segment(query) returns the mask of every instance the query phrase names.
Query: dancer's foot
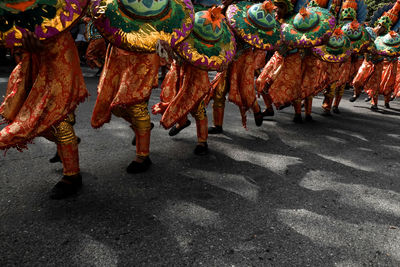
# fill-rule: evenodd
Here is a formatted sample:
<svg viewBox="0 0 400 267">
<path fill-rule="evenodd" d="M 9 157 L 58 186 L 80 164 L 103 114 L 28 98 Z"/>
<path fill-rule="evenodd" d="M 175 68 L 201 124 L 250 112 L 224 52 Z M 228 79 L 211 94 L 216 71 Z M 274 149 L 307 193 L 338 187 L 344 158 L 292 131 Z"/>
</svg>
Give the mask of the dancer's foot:
<svg viewBox="0 0 400 267">
<path fill-rule="evenodd" d="M 279 106 L 278 110 L 282 110 L 292 105 L 289 103 L 281 106 Z"/>
<path fill-rule="evenodd" d="M 69 176 L 63 176 L 63 177 L 53 188 L 50 193 L 50 198 L 58 200 L 66 198 L 76 194 L 82 186 L 82 178 L 80 174 L 75 174 L 77 175 Z"/>
<path fill-rule="evenodd" d="M 349 99 L 350 102 L 354 102 L 360 97 L 355 95 L 354 95 Z"/>
<path fill-rule="evenodd" d="M 198 143 L 198 144 L 195 149 L 194 152 L 194 154 L 199 156 L 203 156 L 208 154 L 208 144 L 205 142 L 201 142 L 203 143 Z"/>
<path fill-rule="evenodd" d="M 214 127 L 209 127 L 208 129 L 208 133 L 211 134 L 221 134 L 223 133 L 223 129 L 222 126 L 212 126 Z"/>
<path fill-rule="evenodd" d="M 385 103 L 385 108 L 390 109 L 390 104 L 389 103 Z"/>
<path fill-rule="evenodd" d="M 305 121 L 308 122 L 315 122 L 315 121 L 310 114 L 309 114 L 305 116 Z"/>
<path fill-rule="evenodd" d="M 133 160 L 127 168 L 127 173 L 133 174 L 142 173 L 148 170 L 150 167 L 152 163 L 152 162 L 149 157 L 148 155 L 142 162 L 134 161 Z"/>
<path fill-rule="evenodd" d="M 332 115 L 330 110 L 324 109 L 323 108 L 323 113 L 320 115 L 327 117 L 331 117 Z"/>
<path fill-rule="evenodd" d="M 267 108 L 269 109 L 265 109 L 262 113 L 262 115 L 263 117 L 274 116 L 274 112 L 273 108 Z"/>
<path fill-rule="evenodd" d="M 333 113 L 338 114 L 340 114 L 341 113 L 338 107 L 336 106 L 335 105 L 332 109 Z"/>
<path fill-rule="evenodd" d="M 293 122 L 296 123 L 302 123 L 303 121 L 301 114 L 295 114 L 294 119 L 293 117 Z"/>
<path fill-rule="evenodd" d="M 256 126 L 258 127 L 262 126 L 263 120 L 263 115 L 261 111 L 257 113 L 254 113 L 254 118 Z"/>
<path fill-rule="evenodd" d="M 370 109 L 373 111 L 377 111 L 378 109 L 377 105 L 371 105 Z"/>
<path fill-rule="evenodd" d="M 171 128 L 169 132 L 169 136 L 176 136 L 178 134 L 184 129 L 191 125 L 191 121 L 189 120 L 187 120 L 184 125 L 180 126 L 179 127 L 179 128 L 175 125 Z"/>
</svg>

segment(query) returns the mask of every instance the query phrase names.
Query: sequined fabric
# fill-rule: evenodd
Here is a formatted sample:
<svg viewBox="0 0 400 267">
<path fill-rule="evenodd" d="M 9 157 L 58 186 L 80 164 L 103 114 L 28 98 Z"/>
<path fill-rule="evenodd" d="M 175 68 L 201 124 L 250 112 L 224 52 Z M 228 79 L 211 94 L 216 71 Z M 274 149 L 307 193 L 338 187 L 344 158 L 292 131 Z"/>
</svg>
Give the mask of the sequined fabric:
<svg viewBox="0 0 400 267">
<path fill-rule="evenodd" d="M 171 127 L 191 112 L 196 112 L 198 107 L 210 90 L 210 84 L 207 71 L 201 70 L 187 63 L 183 63 L 180 67 L 175 61 L 171 67 L 171 69 L 167 75 L 166 82 L 163 83 L 161 103 L 156 104 L 152 109 L 154 114 L 163 114 L 161 121 L 161 125 L 167 129 Z"/>
<path fill-rule="evenodd" d="M 35 137 L 43 134 L 53 126 L 64 120 L 88 95 L 80 67 L 78 53 L 72 37 L 69 33 L 62 33 L 50 43 L 47 43 L 43 53 L 41 54 L 34 54 L 24 53 L 22 59 L 13 71 L 10 76 L 5 99 L 0 108 L 0 113 L 6 120 L 12 122 L 0 132 L 0 149 L 5 149 L 11 147 L 22 148 L 26 147 L 26 144 Z"/>
<path fill-rule="evenodd" d="M 391 95 L 394 90 L 395 86 L 397 71 L 398 62 L 397 58 L 393 60 L 384 60 L 383 65 L 382 71 L 382 75 L 380 87 L 379 94 L 386 96 Z"/>
<path fill-rule="evenodd" d="M 109 122 L 111 118 L 111 113 L 114 108 L 121 107 L 125 107 L 136 104 L 147 102 L 150 96 L 154 84 L 158 77 L 159 62 L 160 62 L 158 55 L 151 53 L 139 53 L 126 51 L 110 45 L 108 49 L 103 71 L 98 86 L 98 94 L 92 117 L 91 123 L 94 128 L 99 128 L 105 123 Z"/>
</svg>

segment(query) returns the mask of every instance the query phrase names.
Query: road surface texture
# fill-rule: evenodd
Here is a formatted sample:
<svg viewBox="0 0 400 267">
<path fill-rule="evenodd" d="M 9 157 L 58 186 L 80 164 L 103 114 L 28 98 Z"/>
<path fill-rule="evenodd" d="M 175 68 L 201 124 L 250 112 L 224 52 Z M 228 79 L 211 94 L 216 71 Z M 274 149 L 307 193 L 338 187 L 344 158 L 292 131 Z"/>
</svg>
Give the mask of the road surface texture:
<svg viewBox="0 0 400 267">
<path fill-rule="evenodd" d="M 294 124 L 292 108 L 277 112 L 276 116 L 258 128 L 254 124 L 252 114 L 248 114 L 248 131 L 242 127 L 238 107 L 227 103 L 223 135 L 209 137 L 210 155 L 201 157 L 193 155 L 196 139 L 196 131 L 193 117 L 192 125 L 173 138 L 158 124 L 160 116 L 151 116 L 156 125 L 152 132 L 151 149 L 152 168 L 146 174 L 130 175 L 124 170 L 135 156 L 135 149 L 131 144 L 133 133 L 126 122 L 113 116 L 112 122 L 97 130 L 91 128 L 90 120 L 96 97 L 97 78 L 90 77 L 96 72 L 84 67 L 84 74 L 91 97 L 77 109 L 76 133 L 82 140 L 80 147 L 80 163 L 85 185 L 78 196 L 62 201 L 49 200 L 47 193 L 62 175 L 62 165 L 47 163 L 56 151 L 55 145 L 40 137 L 22 153 L 11 149 L 0 160 L 0 266 L 14 265 L 25 266 L 294 266 L 400 266 L 400 102 L 391 102 L 392 109 L 385 109 L 381 98 L 378 112 L 372 112 L 362 99 L 352 104 L 348 100 L 352 92 L 346 91 L 341 108 L 342 114 L 327 118 L 320 116 L 322 97 L 315 97 L 313 113 L 315 123 Z M 0 71 L 0 95 L 4 96 L 9 70 Z M 151 96 L 150 106 L 158 102 L 160 90 L 156 89 Z M 211 126 L 211 107 L 208 111 Z"/>
</svg>

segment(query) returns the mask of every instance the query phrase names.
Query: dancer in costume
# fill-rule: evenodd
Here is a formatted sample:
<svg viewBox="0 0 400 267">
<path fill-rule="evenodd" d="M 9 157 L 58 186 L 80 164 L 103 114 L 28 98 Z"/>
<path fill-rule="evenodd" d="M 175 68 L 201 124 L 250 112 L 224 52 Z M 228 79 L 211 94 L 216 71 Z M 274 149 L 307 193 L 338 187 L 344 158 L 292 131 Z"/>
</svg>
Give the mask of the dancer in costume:
<svg viewBox="0 0 400 267">
<path fill-rule="evenodd" d="M 22 46 L 24 52 L 21 60 L 10 75 L 5 99 L 0 108 L 0 113 L 9 124 L 0 131 L 0 149 L 16 148 L 20 150 L 27 147 L 27 144 L 37 136 L 43 136 L 57 144 L 57 150 L 62 160 L 63 166 L 63 176 L 50 193 L 51 198 L 58 199 L 64 198 L 76 193 L 82 184 L 79 166 L 78 144 L 73 125 L 75 120 L 74 111 L 79 103 L 83 101 L 88 95 L 80 68 L 78 52 L 71 34 L 66 30 L 83 15 L 87 0 L 77 1 L 59 0 L 50 5 L 48 1 L 36 1 L 7 1 L 0 3 L 0 21 L 8 21 L 0 27 L 0 42 L 9 47 L 15 47 Z"/>
<path fill-rule="evenodd" d="M 177 79 L 177 64 L 173 63 L 174 65 L 165 76 L 164 81 L 162 85 L 162 91 L 169 95 L 167 98 L 161 97 L 161 101 L 170 102 L 166 99 L 172 99 L 176 92 L 175 91 L 172 95 L 168 92 L 173 92 L 168 89 L 164 89 L 172 82 L 168 82 Z M 194 8 L 195 12 L 206 11 L 212 7 L 221 5 L 221 0 L 195 0 L 192 1 Z M 183 130 L 191 125 L 191 121 L 187 118 L 182 118 L 182 122 L 178 122 L 169 130 L 169 136 L 175 136 Z M 167 49 L 169 48 L 164 48 Z"/>
<path fill-rule="evenodd" d="M 187 114 L 190 112 L 196 121 L 197 135 L 198 140 L 197 145 L 194 151 L 195 155 L 203 155 L 207 154 L 208 150 L 207 140 L 208 136 L 208 122 L 205 109 L 204 98 L 208 95 L 211 88 L 208 75 L 208 70 L 223 70 L 233 58 L 235 51 L 235 39 L 221 12 L 221 7 L 214 7 L 208 10 L 196 12 L 195 17 L 195 24 L 193 32 L 188 38 L 178 45 L 174 49 L 178 57 L 173 63 L 170 71 L 162 86 L 161 103 L 156 104 L 153 108 L 153 114 L 163 114 L 161 124 L 167 129 L 178 123 L 178 129 L 187 122 Z"/>
<path fill-rule="evenodd" d="M 236 56 L 226 71 L 218 73 L 213 82 L 212 98 L 213 100 L 213 122 L 214 126 L 209 128 L 209 134 L 218 134 L 223 132 L 223 121 L 226 99 L 226 95 L 229 93 L 228 99 L 239 107 L 242 118 L 243 125 L 246 129 L 246 113 L 250 108 L 253 112 L 256 126 L 261 126 L 263 121 L 262 113 L 259 105 L 257 101 L 254 85 L 254 75 L 256 67 L 254 48 L 273 50 L 279 45 L 280 39 L 279 24 L 275 21 L 272 1 L 267 1 L 262 4 L 255 4 L 243 1 L 225 7 L 228 22 L 235 35 L 237 46 Z M 232 3 L 232 1 L 227 1 L 225 5 Z"/>
<path fill-rule="evenodd" d="M 390 108 L 389 102 L 395 86 L 397 69 L 397 57 L 400 51 L 400 35 L 392 30 L 400 26 L 399 16 L 400 8 L 400 1 L 397 1 L 393 6 L 386 6 L 374 13 L 371 23 L 375 25 L 374 31 L 377 37 L 374 43 L 375 47 L 366 57 L 353 82 L 355 90 L 354 95 L 349 101 L 355 101 L 359 96 L 363 87 L 371 99 L 371 110 L 376 111 L 378 108 L 378 97 L 380 93 L 385 96 L 385 107 Z"/>
<path fill-rule="evenodd" d="M 148 103 L 153 85 L 157 82 L 160 58 L 156 53 L 156 45 L 158 40 L 164 40 L 173 47 L 187 37 L 192 30 L 194 17 L 193 7 L 190 1 L 182 0 L 167 0 L 148 2 L 125 0 L 96 0 L 92 2 L 91 9 L 95 25 L 100 32 L 111 44 L 108 49 L 106 58 L 98 89 L 98 95 L 91 122 L 93 128 L 98 128 L 111 120 L 111 114 L 124 118 L 130 124 L 136 135 L 136 156 L 127 169 L 127 173 L 138 173 L 146 171 L 152 163 L 149 157 L 150 149 L 150 133 L 151 129 L 150 116 L 148 109 Z"/>
<path fill-rule="evenodd" d="M 306 119 L 308 121 L 312 121 L 311 111 L 313 96 L 319 91 L 323 89 L 322 85 L 323 69 L 324 64 L 316 57 L 311 54 L 310 48 L 314 46 L 321 45 L 331 34 L 335 26 L 335 18 L 330 14 L 328 10 L 320 7 L 315 1 L 310 2 L 308 7 L 304 7 L 304 2 L 300 1 L 276 0 L 274 2 L 277 8 L 277 17 L 284 24 L 282 27 L 282 37 L 285 44 L 270 60 L 257 80 L 257 88 L 258 92 L 267 95 L 270 100 L 278 109 L 293 104 L 295 111 L 294 122 L 299 123 L 303 121 L 301 114 L 301 108 L 302 100 L 304 100 Z"/>
<path fill-rule="evenodd" d="M 353 65 L 357 66 L 359 64 L 358 55 L 364 52 L 372 40 L 368 32 L 363 25 L 368 11 L 363 0 L 345 0 L 342 4 L 340 11 L 340 14 L 335 15 L 338 19 L 338 24 L 337 29 L 341 29 L 348 38 L 351 46 L 351 50 L 342 46 L 338 43 L 331 39 L 326 48 L 331 44 L 337 47 L 335 49 L 329 48 L 335 53 L 331 56 L 329 52 L 322 57 L 328 62 L 334 62 L 327 67 L 327 78 L 329 79 L 326 84 L 328 85 L 324 93 L 325 98 L 324 98 L 322 107 L 324 111 L 323 115 L 327 116 L 331 115 L 332 103 L 333 105 L 333 113 L 340 114 L 339 105 L 345 89 L 346 85 L 351 82 L 353 75 L 354 69 Z M 340 54 L 345 51 L 342 57 L 338 57 L 338 53 Z M 323 47 L 322 50 L 318 48 L 320 52 L 327 51 Z M 353 54 L 350 58 L 350 52 L 353 51 Z M 344 48 L 344 50 L 340 51 L 339 50 Z"/>
</svg>

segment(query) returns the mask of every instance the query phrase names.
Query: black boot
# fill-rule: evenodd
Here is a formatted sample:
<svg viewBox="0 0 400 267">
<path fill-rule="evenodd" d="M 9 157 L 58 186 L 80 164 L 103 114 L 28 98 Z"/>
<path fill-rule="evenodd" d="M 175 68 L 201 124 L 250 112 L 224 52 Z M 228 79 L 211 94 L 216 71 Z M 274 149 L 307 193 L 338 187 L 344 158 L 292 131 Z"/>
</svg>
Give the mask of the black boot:
<svg viewBox="0 0 400 267">
<path fill-rule="evenodd" d="M 208 144 L 205 142 L 206 143 L 198 144 L 196 147 L 194 151 L 194 154 L 199 156 L 203 156 L 208 154 Z"/>
<path fill-rule="evenodd" d="M 179 128 L 175 125 L 171 128 L 169 132 L 169 136 L 176 136 L 178 134 L 184 129 L 191 125 L 191 121 L 189 120 L 187 120 L 184 125 L 180 126 Z"/>
<path fill-rule="evenodd" d="M 80 174 L 75 174 L 77 175 L 69 176 L 63 176 L 63 177 L 53 188 L 50 193 L 50 198 L 58 200 L 67 198 L 76 194 L 82 186 L 82 178 Z"/>
<path fill-rule="evenodd" d="M 385 108 L 390 109 L 390 104 L 389 103 L 385 103 Z"/>
<path fill-rule="evenodd" d="M 336 106 L 335 105 L 332 109 L 333 113 L 338 114 L 340 114 L 341 113 L 338 107 Z"/>
<path fill-rule="evenodd" d="M 282 110 L 292 105 L 289 103 L 281 106 L 279 106 L 278 110 Z"/>
<path fill-rule="evenodd" d="M 306 115 L 305 117 L 305 121 L 308 122 L 315 122 L 311 115 Z"/>
<path fill-rule="evenodd" d="M 263 117 L 274 116 L 274 112 L 273 108 L 267 108 L 269 109 L 265 109 L 262 113 Z"/>
<path fill-rule="evenodd" d="M 370 109 L 373 111 L 377 111 L 378 109 L 377 105 L 371 105 Z"/>
<path fill-rule="evenodd" d="M 212 126 L 214 127 L 209 127 L 208 129 L 208 133 L 211 134 L 221 134 L 223 133 L 223 129 L 222 126 Z"/>
<path fill-rule="evenodd" d="M 258 127 L 262 126 L 263 120 L 263 115 L 261 111 L 257 113 L 254 113 L 254 118 L 256 126 Z"/>
<path fill-rule="evenodd" d="M 301 114 L 295 114 L 294 119 L 293 117 L 293 122 L 296 123 L 302 123 L 303 121 Z"/>
<path fill-rule="evenodd" d="M 348 100 L 351 102 L 355 102 L 358 98 L 360 96 L 354 96 L 354 95 Z"/>
<path fill-rule="evenodd" d="M 320 115 L 327 117 L 331 117 L 332 116 L 331 111 L 323 108 L 323 113 Z"/>
<path fill-rule="evenodd" d="M 144 161 L 140 163 L 133 160 L 127 168 L 127 173 L 133 174 L 142 173 L 148 170 L 150 167 L 152 163 L 152 162 L 149 157 L 148 155 L 144 160 Z"/>
</svg>

